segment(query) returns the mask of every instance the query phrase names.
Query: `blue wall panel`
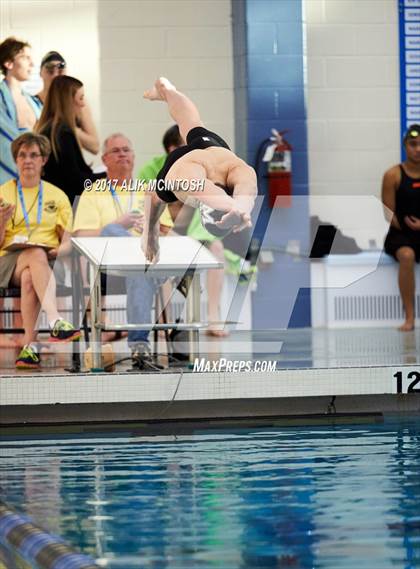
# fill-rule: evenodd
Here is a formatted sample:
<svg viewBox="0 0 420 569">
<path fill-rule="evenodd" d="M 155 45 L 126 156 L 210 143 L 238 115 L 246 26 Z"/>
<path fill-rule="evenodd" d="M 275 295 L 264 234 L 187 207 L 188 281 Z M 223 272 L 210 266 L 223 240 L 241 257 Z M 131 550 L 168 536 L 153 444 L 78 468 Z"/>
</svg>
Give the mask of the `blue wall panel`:
<svg viewBox="0 0 420 569">
<path fill-rule="evenodd" d="M 270 136 L 271 128 L 289 131 L 286 136 L 293 149 L 292 165 L 293 169 L 293 196 L 306 196 L 308 192 L 307 138 L 305 100 L 302 8 L 300 0 L 244 0 L 244 13 L 246 33 L 247 125 L 247 160 L 254 165 L 259 146 L 263 140 Z M 258 290 L 253 296 L 253 320 L 255 329 L 310 325 L 310 306 L 307 291 L 309 284 L 309 263 L 301 259 L 292 259 L 283 252 L 290 240 L 298 240 L 302 250 L 308 249 L 309 226 L 307 200 L 301 199 L 293 201 L 293 207 L 286 209 L 270 209 L 266 200 L 256 221 L 255 235 L 264 242 L 264 248 L 271 248 L 274 252 L 275 263 L 268 269 L 260 271 L 258 279 Z M 268 194 L 264 166 L 260 165 L 259 189 L 262 194 Z M 294 306 L 298 295 L 300 301 Z M 293 311 L 293 319 L 289 320 Z"/>
<path fill-rule="evenodd" d="M 304 104 L 304 97 L 303 90 L 298 90 L 295 88 L 276 88 L 273 92 L 273 89 L 268 87 L 254 87 L 249 89 L 248 94 L 249 99 L 248 104 L 249 112 L 255 121 L 266 119 L 272 122 L 278 119 L 286 120 L 293 119 L 293 127 L 295 127 L 294 121 L 301 119 L 301 109 Z M 295 145 L 301 144 L 301 138 L 295 135 Z M 296 134 L 294 128 L 292 135 Z M 302 146 L 306 147 L 306 143 Z M 302 125 L 305 129 L 305 124 Z"/>
<path fill-rule="evenodd" d="M 298 23 L 302 21 L 302 10 L 300 0 L 249 0 L 247 3 L 247 10 L 248 22 L 252 24 L 260 22 L 293 23 Z"/>
<path fill-rule="evenodd" d="M 420 0 L 398 0 L 399 18 L 400 70 L 401 140 L 407 129 L 412 124 L 420 124 Z M 401 153 L 402 161 L 406 159 L 404 145 L 402 142 L 401 147 Z"/>
</svg>

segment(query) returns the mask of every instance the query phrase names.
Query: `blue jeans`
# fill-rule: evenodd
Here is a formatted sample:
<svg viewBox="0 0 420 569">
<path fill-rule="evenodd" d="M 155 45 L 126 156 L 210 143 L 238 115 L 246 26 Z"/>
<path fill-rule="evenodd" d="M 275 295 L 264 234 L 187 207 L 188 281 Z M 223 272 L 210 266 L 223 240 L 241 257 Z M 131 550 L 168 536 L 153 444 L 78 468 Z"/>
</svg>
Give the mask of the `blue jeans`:
<svg viewBox="0 0 420 569">
<path fill-rule="evenodd" d="M 126 281 L 127 301 L 127 320 L 129 324 L 143 324 L 151 323 L 151 313 L 154 296 L 158 287 L 163 281 L 160 279 L 146 277 L 142 274 L 124 277 Z M 101 230 L 101 236 L 120 237 L 132 236 L 124 227 L 118 224 L 108 224 Z M 147 344 L 150 331 L 144 330 L 130 330 L 128 334 L 128 343 L 130 346 L 142 342 Z"/>
</svg>

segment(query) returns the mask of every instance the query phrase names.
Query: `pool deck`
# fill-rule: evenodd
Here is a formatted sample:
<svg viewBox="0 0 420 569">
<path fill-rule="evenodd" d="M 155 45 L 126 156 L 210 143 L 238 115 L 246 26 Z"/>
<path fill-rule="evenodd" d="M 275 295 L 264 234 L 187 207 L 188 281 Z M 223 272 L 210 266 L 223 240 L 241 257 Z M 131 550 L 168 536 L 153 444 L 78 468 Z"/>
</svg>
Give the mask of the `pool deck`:
<svg viewBox="0 0 420 569">
<path fill-rule="evenodd" d="M 48 360 L 51 367 L 35 372 L 17 372 L 14 368 L 14 350 L 0 349 L 0 423 L 3 432 L 12 428 L 45 426 L 125 424 L 131 422 L 159 425 L 175 422 L 206 424 L 242 419 L 282 419 L 307 421 L 313 418 L 341 419 L 348 415 L 399 413 L 420 413 L 420 330 L 403 334 L 394 329 L 371 329 L 331 330 L 296 329 L 281 331 L 237 332 L 222 340 L 202 337 L 200 341 L 200 358 L 210 362 L 218 362 L 222 358 L 228 362 L 277 361 L 277 370 L 267 372 L 212 370 L 195 372 L 187 366 L 176 366 L 157 372 L 128 372 L 129 363 L 123 362 L 114 373 L 67 373 L 63 368 L 69 361 L 69 353 Z M 115 345 L 117 357 L 127 355 L 126 343 Z"/>
</svg>

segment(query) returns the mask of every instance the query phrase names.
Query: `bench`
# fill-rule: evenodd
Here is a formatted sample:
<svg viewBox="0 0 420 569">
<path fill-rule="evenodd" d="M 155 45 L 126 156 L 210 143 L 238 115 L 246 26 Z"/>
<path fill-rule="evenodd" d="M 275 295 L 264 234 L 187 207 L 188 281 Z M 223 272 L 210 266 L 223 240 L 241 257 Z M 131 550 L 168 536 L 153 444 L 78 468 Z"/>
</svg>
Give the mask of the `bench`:
<svg viewBox="0 0 420 569">
<path fill-rule="evenodd" d="M 363 327 L 394 327 L 404 319 L 404 314 L 398 286 L 398 263 L 391 257 L 380 251 L 365 251 L 354 255 L 330 255 L 324 258 L 311 262 L 311 307 L 312 327 L 317 328 L 323 327 L 332 328 Z M 416 318 L 420 317 L 420 295 L 416 293 Z M 420 267 L 417 263 L 415 271 L 416 283 L 420 283 Z"/>
</svg>

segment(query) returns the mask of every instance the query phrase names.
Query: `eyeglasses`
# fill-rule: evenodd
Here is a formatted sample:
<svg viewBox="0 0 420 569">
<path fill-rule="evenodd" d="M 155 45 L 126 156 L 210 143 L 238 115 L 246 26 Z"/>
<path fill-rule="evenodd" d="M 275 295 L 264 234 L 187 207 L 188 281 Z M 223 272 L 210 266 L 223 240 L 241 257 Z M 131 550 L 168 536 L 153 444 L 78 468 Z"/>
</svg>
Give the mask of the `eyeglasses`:
<svg viewBox="0 0 420 569">
<path fill-rule="evenodd" d="M 19 152 L 17 155 L 17 158 L 23 160 L 24 160 L 27 158 L 29 158 L 31 160 L 35 160 L 40 157 L 43 156 L 39 153 L 32 152 L 32 153 Z"/>
<path fill-rule="evenodd" d="M 66 65 L 67 64 L 63 62 L 60 62 L 56 63 L 49 63 L 45 64 L 45 66 L 48 71 L 52 71 L 55 69 L 61 70 L 65 69 Z"/>
<path fill-rule="evenodd" d="M 116 155 L 120 153 L 128 154 L 132 152 L 132 149 L 129 147 L 123 147 L 121 148 L 114 148 L 108 151 L 107 154 L 114 154 Z"/>
</svg>

